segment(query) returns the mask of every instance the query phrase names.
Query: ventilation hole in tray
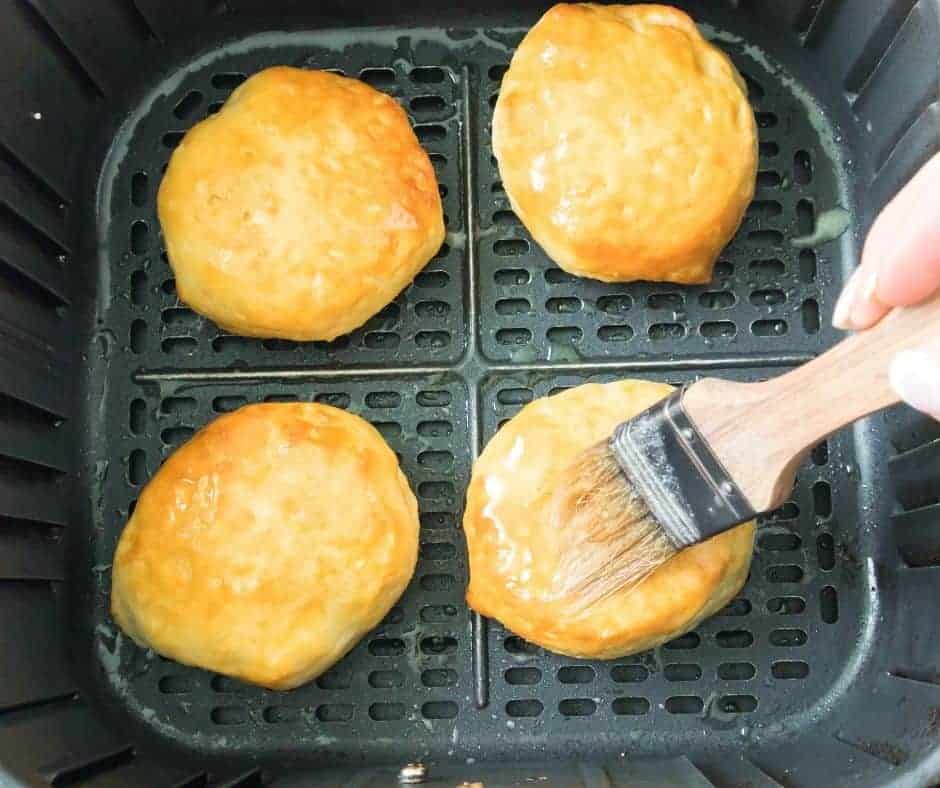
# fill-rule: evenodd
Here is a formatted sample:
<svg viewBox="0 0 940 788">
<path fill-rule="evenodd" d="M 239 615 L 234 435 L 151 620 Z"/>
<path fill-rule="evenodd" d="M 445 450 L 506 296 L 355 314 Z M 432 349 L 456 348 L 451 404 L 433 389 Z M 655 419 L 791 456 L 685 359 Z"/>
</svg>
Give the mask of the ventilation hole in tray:
<svg viewBox="0 0 940 788">
<path fill-rule="evenodd" d="M 717 671 L 718 679 L 730 681 L 740 681 L 752 679 L 756 673 L 756 669 L 753 664 L 746 662 L 728 662 L 719 664 Z"/>
<path fill-rule="evenodd" d="M 530 249 L 529 243 L 524 239 L 502 239 L 493 243 L 493 250 L 496 255 L 503 256 L 514 256 L 527 254 Z"/>
<path fill-rule="evenodd" d="M 593 715 L 597 709 L 597 704 L 594 700 L 586 698 L 573 698 L 560 701 L 558 709 L 561 714 L 566 717 L 580 717 Z"/>
<path fill-rule="evenodd" d="M 452 605 L 426 605 L 421 608 L 420 615 L 421 621 L 427 623 L 438 623 L 450 621 L 456 617 L 458 610 L 456 606 Z"/>
<path fill-rule="evenodd" d="M 816 516 L 822 519 L 828 519 L 832 513 L 831 492 L 831 488 L 827 482 L 820 481 L 813 484 L 813 503 Z"/>
<path fill-rule="evenodd" d="M 412 111 L 417 115 L 429 115 L 438 116 L 446 110 L 448 105 L 441 96 L 429 95 L 414 97 L 409 104 Z"/>
<path fill-rule="evenodd" d="M 546 337 L 549 343 L 555 345 L 567 345 L 579 343 L 583 337 L 583 333 L 580 328 L 572 326 L 562 326 L 548 329 L 546 333 Z"/>
<path fill-rule="evenodd" d="M 299 351 L 302 347 L 300 343 L 292 340 L 274 338 L 262 340 L 262 347 L 266 350 L 281 352 Z"/>
<path fill-rule="evenodd" d="M 449 304 L 443 301 L 435 300 L 419 301 L 414 308 L 415 314 L 419 319 L 426 320 L 441 320 L 445 319 L 452 309 Z"/>
<path fill-rule="evenodd" d="M 130 249 L 133 254 L 143 254 L 147 249 L 147 244 L 149 236 L 149 228 L 147 223 L 142 220 L 136 220 L 131 224 L 130 235 Z"/>
<path fill-rule="evenodd" d="M 366 407 L 377 409 L 389 409 L 399 407 L 401 403 L 401 396 L 398 392 L 387 391 L 385 392 L 372 392 L 366 395 L 365 400 Z"/>
<path fill-rule="evenodd" d="M 417 275 L 414 282 L 415 287 L 426 289 L 440 289 L 446 287 L 450 278 L 448 274 L 442 271 L 425 271 Z"/>
<path fill-rule="evenodd" d="M 755 290 L 751 293 L 749 299 L 752 304 L 759 307 L 773 307 L 785 303 L 787 296 L 783 290 L 774 288 Z"/>
<path fill-rule="evenodd" d="M 525 700 L 515 700 L 509 701 L 506 705 L 506 712 L 509 716 L 518 718 L 535 717 L 539 716 L 542 712 L 544 708 L 543 704 L 539 701 L 534 699 L 529 699 Z"/>
<path fill-rule="evenodd" d="M 742 598 L 737 598 L 730 602 L 715 615 L 721 616 L 743 616 L 748 614 L 752 611 L 752 606 L 749 600 Z"/>
<path fill-rule="evenodd" d="M 424 560 L 431 561 L 452 560 L 456 555 L 456 548 L 453 544 L 446 542 L 423 542 L 420 547 L 420 557 Z M 448 452 L 445 453 L 452 461 L 453 455 Z"/>
<path fill-rule="evenodd" d="M 495 272 L 494 276 L 494 280 L 497 285 L 504 286 L 519 286 L 528 284 L 530 280 L 530 273 L 524 269 L 500 269 Z"/>
<path fill-rule="evenodd" d="M 452 435 L 453 431 L 453 426 L 451 422 L 441 420 L 419 421 L 416 428 L 418 436 L 431 438 L 446 437 Z"/>
<path fill-rule="evenodd" d="M 353 706 L 348 704 L 324 704 L 317 707 L 316 712 L 316 717 L 319 721 L 328 723 L 341 722 L 349 722 L 353 716 Z"/>
<path fill-rule="evenodd" d="M 671 682 L 682 681 L 692 681 L 700 679 L 702 675 L 702 670 L 697 664 L 689 663 L 674 663 L 663 666 L 663 675 L 666 680 Z"/>
<path fill-rule="evenodd" d="M 399 671 L 393 670 L 379 670 L 370 672 L 368 678 L 368 682 L 371 687 L 384 689 L 397 688 L 403 686 L 404 680 L 403 674 Z"/>
<path fill-rule="evenodd" d="M 769 636 L 769 641 L 772 645 L 782 647 L 798 647 L 804 645 L 807 640 L 807 633 L 801 629 L 778 629 L 772 631 Z"/>
<path fill-rule="evenodd" d="M 507 388 L 499 391 L 497 395 L 497 400 L 500 404 L 509 405 L 523 405 L 531 402 L 534 396 L 533 392 L 529 389 L 525 388 Z"/>
<path fill-rule="evenodd" d="M 833 536 L 827 533 L 822 533 L 817 536 L 817 554 L 819 566 L 821 570 L 828 571 L 833 569 L 835 565 L 835 550 Z"/>
<path fill-rule="evenodd" d="M 714 268 L 714 273 L 717 278 L 725 279 L 734 274 L 734 265 L 728 261 L 718 261 Z"/>
<path fill-rule="evenodd" d="M 508 69 L 508 64 L 499 64 L 491 66 L 488 70 L 489 79 L 495 82 L 500 82 Z"/>
<path fill-rule="evenodd" d="M 215 101 L 208 104 L 206 111 L 206 118 L 217 113 L 221 110 L 224 105 L 224 101 Z"/>
<path fill-rule="evenodd" d="M 650 703 L 646 698 L 638 697 L 618 697 L 613 700 L 611 707 L 614 714 L 619 715 L 624 715 L 635 716 L 647 714 L 650 710 Z"/>
<path fill-rule="evenodd" d="M 606 325 L 600 327 L 597 332 L 598 338 L 604 342 L 625 342 L 630 340 L 634 335 L 634 331 L 630 325 Z"/>
<path fill-rule="evenodd" d="M 272 706 L 264 708 L 262 715 L 265 722 L 272 724 L 291 723 L 301 720 L 301 713 L 300 709 L 281 706 Z"/>
<path fill-rule="evenodd" d="M 170 278 L 163 281 L 161 285 L 161 289 L 165 294 L 170 295 L 176 295 L 176 287 L 175 278 Z"/>
<path fill-rule="evenodd" d="M 800 185 L 806 185 L 811 182 L 813 175 L 813 171 L 810 153 L 802 149 L 795 152 L 793 160 L 793 173 L 794 181 Z"/>
<path fill-rule="evenodd" d="M 184 120 L 194 113 L 201 103 L 203 99 L 203 95 L 200 91 L 193 90 L 186 94 L 176 105 L 173 110 L 174 116 L 179 119 Z"/>
<path fill-rule="evenodd" d="M 794 583 L 799 582 L 803 579 L 804 573 L 799 565 L 777 565 L 769 567 L 766 572 L 766 576 L 767 582 L 774 583 Z"/>
<path fill-rule="evenodd" d="M 756 336 L 766 337 L 787 335 L 788 325 L 786 321 L 779 319 L 765 319 L 754 321 L 751 325 L 751 332 Z"/>
<path fill-rule="evenodd" d="M 801 597 L 791 596 L 772 597 L 767 603 L 767 610 L 771 613 L 782 615 L 797 615 L 805 612 L 806 603 Z"/>
<path fill-rule="evenodd" d="M 508 653 L 516 655 L 537 655 L 540 651 L 539 647 L 525 640 L 518 636 L 508 636 L 503 643 L 504 648 Z"/>
<path fill-rule="evenodd" d="M 212 401 L 212 410 L 217 413 L 225 413 L 230 412 L 247 403 L 246 397 L 234 395 L 235 396 L 223 396 L 215 397 Z"/>
<path fill-rule="evenodd" d="M 789 520 L 796 519 L 799 515 L 799 508 L 794 501 L 788 501 L 776 509 L 763 515 L 761 519 L 768 520 Z"/>
<path fill-rule="evenodd" d="M 497 314 L 503 316 L 510 316 L 514 315 L 527 314 L 531 312 L 531 304 L 526 298 L 509 298 L 496 300 L 495 309 Z"/>
<path fill-rule="evenodd" d="M 403 719 L 405 714 L 405 706 L 400 703 L 375 703 L 370 705 L 369 710 L 369 715 L 371 719 L 382 722 L 387 721 L 395 721 Z"/>
<path fill-rule="evenodd" d="M 498 101 L 499 96 L 499 92 L 494 92 L 489 96 L 488 101 L 490 107 L 494 109 Z"/>
<path fill-rule="evenodd" d="M 779 146 L 776 142 L 770 141 L 764 141 L 759 143 L 759 157 L 764 158 L 772 158 L 779 154 Z"/>
<path fill-rule="evenodd" d="M 133 499 L 128 505 L 127 512 L 127 519 L 129 519 L 133 514 L 135 510 L 137 503 L 137 499 Z"/>
<path fill-rule="evenodd" d="M 532 340 L 532 334 L 530 330 L 523 328 L 513 328 L 511 329 L 501 329 L 496 332 L 495 337 L 497 343 L 501 345 L 512 345 L 517 346 L 527 344 Z"/>
<path fill-rule="evenodd" d="M 196 352 L 198 345 L 198 341 L 192 337 L 171 337 L 163 340 L 161 344 L 161 348 L 164 353 L 175 356 L 187 356 L 192 355 Z"/>
<path fill-rule="evenodd" d="M 799 679 L 805 679 L 809 674 L 809 665 L 801 661 L 780 661 L 772 663 L 771 672 L 774 678 L 786 680 Z"/>
<path fill-rule="evenodd" d="M 364 341 L 365 346 L 370 349 L 377 350 L 389 350 L 397 348 L 400 344 L 401 338 L 397 333 L 391 332 L 371 332 L 366 334 Z"/>
<path fill-rule="evenodd" d="M 341 690 L 349 688 L 352 683 L 352 671 L 341 666 L 335 666 L 316 679 L 316 685 L 320 688 L 326 690 Z"/>
<path fill-rule="evenodd" d="M 190 309 L 182 307 L 175 307 L 166 309 L 161 314 L 161 320 L 169 329 L 179 331 L 192 330 L 203 319 Z"/>
<path fill-rule="evenodd" d="M 228 706 L 213 708 L 210 714 L 212 722 L 218 725 L 239 725 L 248 722 L 249 718 L 248 712 L 245 708 L 236 706 Z"/>
<path fill-rule="evenodd" d="M 263 398 L 263 402 L 268 403 L 290 403 L 297 402 L 299 399 L 298 395 L 292 394 L 270 394 L 272 395 L 267 395 Z"/>
<path fill-rule="evenodd" d="M 158 683 L 158 688 L 161 693 L 168 694 L 183 694 L 192 692 L 196 687 L 196 680 L 191 676 L 180 675 L 178 676 L 165 676 L 161 678 Z"/>
<path fill-rule="evenodd" d="M 813 250 L 805 249 L 800 251 L 799 258 L 800 279 L 803 283 L 810 284 L 816 280 L 817 271 L 816 256 Z"/>
<path fill-rule="evenodd" d="M 756 112 L 754 117 L 759 128 L 770 128 L 776 126 L 778 122 L 778 118 L 776 114 L 772 112 Z"/>
<path fill-rule="evenodd" d="M 418 140 L 425 143 L 439 141 L 445 139 L 447 134 L 446 128 L 442 125 L 436 124 L 420 124 L 413 127 Z"/>
<path fill-rule="evenodd" d="M 456 653 L 458 646 L 457 638 L 450 636 L 429 636 L 423 638 L 420 642 L 420 649 L 425 654 L 439 656 Z"/>
<path fill-rule="evenodd" d="M 655 293 L 649 295 L 647 299 L 647 306 L 652 309 L 666 309 L 675 311 L 683 308 L 684 303 L 684 299 L 682 295 L 678 293 Z"/>
<path fill-rule="evenodd" d="M 736 302 L 736 297 L 733 292 L 725 291 L 706 291 L 699 295 L 699 303 L 704 307 L 710 309 L 726 309 L 734 306 Z"/>
<path fill-rule="evenodd" d="M 613 295 L 603 296 L 597 300 L 597 306 L 602 312 L 612 315 L 623 315 L 630 311 L 633 305 L 633 301 L 632 297 L 626 294 Z"/>
<path fill-rule="evenodd" d="M 498 180 L 491 183 L 491 193 L 504 193 L 505 191 L 502 181 Z"/>
<path fill-rule="evenodd" d="M 427 687 L 440 687 L 455 686 L 458 682 L 458 676 L 457 672 L 451 669 L 431 669 L 422 671 L 421 678 L 422 684 Z"/>
<path fill-rule="evenodd" d="M 696 648 L 701 644 L 701 638 L 696 632 L 689 632 L 665 644 L 664 648 L 671 650 L 688 650 Z"/>
<path fill-rule="evenodd" d="M 540 682 L 542 677 L 542 673 L 540 669 L 532 667 L 514 667 L 506 670 L 504 676 L 507 683 L 511 685 L 534 685 Z"/>
<path fill-rule="evenodd" d="M 790 551 L 798 549 L 801 544 L 801 538 L 797 533 L 784 532 L 761 533 L 758 538 L 758 545 L 762 550 L 771 551 Z"/>
<path fill-rule="evenodd" d="M 750 695 L 728 695 L 720 697 L 716 702 L 721 712 L 725 714 L 739 714 L 752 712 L 757 709 L 758 704 L 757 697 Z"/>
<path fill-rule="evenodd" d="M 163 429 L 160 434 L 161 440 L 164 445 L 175 447 L 190 439 L 195 432 L 194 428 L 185 426 L 177 426 Z"/>
<path fill-rule="evenodd" d="M 513 211 L 509 210 L 497 210 L 493 215 L 493 223 L 500 226 L 516 226 L 521 224 L 521 222 Z"/>
<path fill-rule="evenodd" d="M 611 676 L 612 680 L 618 683 L 637 683 L 645 681 L 649 676 L 649 671 L 646 667 L 636 664 L 622 664 L 611 667 Z"/>
<path fill-rule="evenodd" d="M 445 169 L 448 163 L 448 159 L 444 154 L 437 152 L 433 152 L 428 154 L 431 162 L 435 170 L 438 174 L 442 173 Z"/>
<path fill-rule="evenodd" d="M 456 585 L 456 580 L 452 575 L 437 573 L 423 575 L 420 581 L 421 588 L 427 591 L 434 592 L 446 591 L 452 588 Z"/>
<path fill-rule="evenodd" d="M 139 398 L 132 400 L 129 410 L 129 424 L 131 432 L 136 435 L 140 435 L 145 431 L 146 425 L 146 404 L 144 400 Z"/>
<path fill-rule="evenodd" d="M 182 140 L 186 133 L 182 131 L 169 131 L 162 136 L 161 141 L 163 146 L 171 150 L 175 149 Z"/>
<path fill-rule="evenodd" d="M 564 297 L 560 298 L 551 298 L 546 301 L 545 307 L 548 312 L 554 314 L 572 314 L 576 313 L 582 309 L 582 303 L 580 298 L 572 297 Z"/>
<path fill-rule="evenodd" d="M 592 682 L 595 677 L 595 673 L 594 669 L 588 666 L 566 666 L 559 669 L 557 676 L 559 681 L 564 684 L 583 684 Z"/>
<path fill-rule="evenodd" d="M 721 338 L 730 338 L 735 336 L 737 332 L 737 327 L 732 321 L 706 321 L 699 326 L 699 331 L 702 336 L 708 339 Z"/>
<path fill-rule="evenodd" d="M 451 482 L 443 481 L 428 481 L 418 484 L 418 494 L 421 498 L 454 500 L 456 494 L 456 488 Z"/>
<path fill-rule="evenodd" d="M 551 396 L 561 393 L 573 387 L 570 386 L 557 386 L 549 390 L 548 395 Z"/>
<path fill-rule="evenodd" d="M 831 586 L 827 586 L 820 590 L 820 607 L 822 620 L 828 624 L 835 623 L 838 619 L 838 601 L 836 589 Z"/>
<path fill-rule="evenodd" d="M 815 223 L 815 215 L 813 203 L 806 199 L 800 199 L 796 205 L 797 227 L 798 234 L 802 236 L 810 235 L 814 231 Z"/>
<path fill-rule="evenodd" d="M 397 76 L 394 70 L 390 68 L 367 68 L 360 71 L 359 75 L 359 79 L 372 86 L 381 89 L 386 89 L 395 86 L 397 82 Z"/>
<path fill-rule="evenodd" d="M 140 306 L 146 301 L 148 289 L 147 286 L 147 274 L 143 271 L 134 271 L 131 276 L 130 283 L 130 288 L 131 302 L 135 305 Z"/>
<path fill-rule="evenodd" d="M 451 529 L 455 528 L 457 524 L 455 514 L 448 512 L 425 512 L 420 514 L 420 524 L 422 529 Z"/>
<path fill-rule="evenodd" d="M 685 336 L 686 330 L 685 326 L 679 323 L 658 323 L 650 326 L 648 333 L 650 339 L 654 341 L 676 340 L 681 339 Z"/>
<path fill-rule="evenodd" d="M 388 657 L 399 656 L 405 653 L 405 644 L 403 640 L 396 638 L 378 638 L 373 640 L 369 643 L 368 650 L 373 656 L 382 657 Z"/>
<path fill-rule="evenodd" d="M 702 699 L 696 696 L 674 696 L 666 699 L 664 706 L 666 711 L 672 714 L 698 714 L 704 709 L 704 703 Z"/>
<path fill-rule="evenodd" d="M 130 345 L 133 352 L 138 354 L 146 351 L 148 332 L 148 328 L 146 322 L 138 319 L 132 322 L 130 328 Z"/>
<path fill-rule="evenodd" d="M 751 646 L 755 640 L 753 636 L 748 630 L 726 630 L 716 633 L 716 642 L 720 648 L 745 648 Z"/>
<path fill-rule="evenodd" d="M 456 717 L 458 713 L 458 707 L 456 703 L 452 701 L 431 701 L 423 704 L 421 708 L 421 715 L 426 719 L 452 719 Z"/>
<path fill-rule="evenodd" d="M 148 197 L 148 175 L 143 171 L 134 173 L 131 179 L 131 200 L 132 204 L 139 207 L 146 204 Z"/>
<path fill-rule="evenodd" d="M 782 231 L 771 229 L 763 229 L 748 232 L 747 236 L 747 240 L 752 243 L 764 246 L 770 246 L 777 247 L 781 245 L 784 239 Z"/>
<path fill-rule="evenodd" d="M 130 454 L 128 460 L 128 480 L 132 485 L 137 486 L 143 484 L 147 481 L 148 475 L 146 465 L 146 455 L 144 451 L 140 449 L 135 449 Z"/>
<path fill-rule="evenodd" d="M 749 206 L 746 213 L 747 217 L 755 219 L 759 223 L 763 222 L 778 216 L 782 213 L 782 204 L 775 200 L 754 200 Z"/>
<path fill-rule="evenodd" d="M 756 183 L 759 188 L 774 188 L 779 187 L 782 183 L 782 178 L 777 172 L 768 170 L 758 172 Z"/>
<path fill-rule="evenodd" d="M 547 283 L 553 285 L 573 283 L 577 282 L 578 278 L 571 274 L 559 268 L 550 268 L 545 270 L 544 276 Z"/>
</svg>

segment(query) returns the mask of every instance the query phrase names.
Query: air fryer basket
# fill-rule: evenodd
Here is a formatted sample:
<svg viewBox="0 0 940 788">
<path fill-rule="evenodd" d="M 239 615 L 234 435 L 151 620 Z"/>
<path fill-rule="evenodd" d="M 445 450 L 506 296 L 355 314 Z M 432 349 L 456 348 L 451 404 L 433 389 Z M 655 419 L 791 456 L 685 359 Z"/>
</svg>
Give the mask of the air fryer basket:
<svg viewBox="0 0 940 788">
<path fill-rule="evenodd" d="M 660 649 L 612 662 L 587 662 L 548 654 L 469 612 L 462 599 L 468 571 L 459 518 L 473 458 L 491 435 L 527 401 L 586 381 L 638 376 L 678 383 L 705 374 L 757 380 L 803 362 L 838 339 L 829 322 L 834 301 L 877 209 L 939 145 L 940 5 L 936 0 L 744 0 L 684 5 L 744 72 L 761 135 L 756 199 L 707 286 L 607 285 L 571 277 L 553 265 L 510 212 L 489 143 L 492 107 L 513 48 L 544 7 L 467 1 L 459 11 L 419 0 L 400 10 L 366 2 L 316 4 L 283 0 L 3 0 L 0 27 L 0 305 L 0 623 L 0 784 L 119 786 L 387 785 L 411 773 L 428 785 L 710 786 L 930 785 L 940 778 L 940 628 L 933 595 L 940 587 L 940 426 L 902 407 L 820 444 L 802 469 L 791 501 L 761 522 L 751 575 L 740 595 L 717 616 Z M 348 408 L 372 421 L 398 453 L 421 506 L 421 557 L 413 582 L 386 620 L 327 675 L 293 692 L 271 692 L 179 665 L 138 648 L 116 630 L 107 613 L 113 548 L 141 487 L 173 448 L 216 415 L 250 401 L 311 400 Z M 155 214 L 155 193 L 168 157 L 187 128 L 216 109 L 246 74 L 279 63 L 338 70 L 390 93 L 406 108 L 437 170 L 448 228 L 446 245 L 402 295 L 361 329 L 331 343 L 263 341 L 228 335 L 178 302 Z"/>
</svg>

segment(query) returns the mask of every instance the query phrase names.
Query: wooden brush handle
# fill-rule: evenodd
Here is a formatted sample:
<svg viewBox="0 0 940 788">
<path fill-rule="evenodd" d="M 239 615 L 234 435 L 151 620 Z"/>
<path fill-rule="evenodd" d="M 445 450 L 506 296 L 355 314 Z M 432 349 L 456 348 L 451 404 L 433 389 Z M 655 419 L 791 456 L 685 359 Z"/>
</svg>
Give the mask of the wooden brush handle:
<svg viewBox="0 0 940 788">
<path fill-rule="evenodd" d="M 685 394 L 685 409 L 756 511 L 767 511 L 782 504 L 792 489 L 796 469 L 809 449 L 832 432 L 875 411 L 895 403 L 900 399 L 888 381 L 890 363 L 901 350 L 920 348 L 940 339 L 940 292 L 930 300 L 916 306 L 895 309 L 874 327 L 847 337 L 825 353 L 784 375 L 759 383 L 742 383 L 710 378 L 695 382 Z"/>
</svg>

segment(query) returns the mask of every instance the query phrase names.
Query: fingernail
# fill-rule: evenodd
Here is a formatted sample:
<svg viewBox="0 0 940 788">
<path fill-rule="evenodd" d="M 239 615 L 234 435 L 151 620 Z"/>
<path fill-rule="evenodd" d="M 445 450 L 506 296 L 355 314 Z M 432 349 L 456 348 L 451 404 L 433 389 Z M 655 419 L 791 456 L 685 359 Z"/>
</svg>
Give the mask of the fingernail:
<svg viewBox="0 0 940 788">
<path fill-rule="evenodd" d="M 833 314 L 832 323 L 835 328 L 843 330 L 850 330 L 852 327 L 849 318 L 854 301 L 854 293 L 857 288 L 859 279 L 860 269 L 856 269 L 850 277 L 837 301 Z"/>
<path fill-rule="evenodd" d="M 934 353 L 924 350 L 901 351 L 895 358 L 889 369 L 889 381 L 900 398 L 916 409 L 940 419 L 940 352 Z"/>
<path fill-rule="evenodd" d="M 864 301 L 871 302 L 875 300 L 875 294 L 878 282 L 878 270 L 877 266 L 872 266 L 869 274 L 866 279 L 862 292 L 862 297 Z"/>
</svg>

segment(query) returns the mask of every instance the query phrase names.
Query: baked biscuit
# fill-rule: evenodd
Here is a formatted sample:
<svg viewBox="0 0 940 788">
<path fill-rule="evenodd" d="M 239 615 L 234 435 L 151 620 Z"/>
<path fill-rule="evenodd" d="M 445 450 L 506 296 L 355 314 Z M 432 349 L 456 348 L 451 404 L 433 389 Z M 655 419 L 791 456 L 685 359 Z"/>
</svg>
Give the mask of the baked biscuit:
<svg viewBox="0 0 940 788">
<path fill-rule="evenodd" d="M 444 237 L 442 207 L 433 168 L 401 108 L 393 99 L 361 82 L 324 72 L 276 66 L 254 75 L 234 91 L 220 111 L 190 129 L 174 152 L 159 190 L 158 212 L 180 300 L 227 330 L 241 335 L 305 340 L 330 340 L 359 326 L 393 300 L 440 247 Z"/>
<path fill-rule="evenodd" d="M 275 689 L 289 689 L 309 681 L 333 665 L 384 617 L 408 584 L 416 564 L 419 524 L 415 499 L 393 453 L 376 430 L 360 417 L 323 404 L 253 404 L 216 419 L 170 456 L 140 494 L 139 501 L 120 538 L 113 565 L 112 614 L 119 627 L 139 644 L 173 659 Z"/>
<path fill-rule="evenodd" d="M 521 41 L 504 76 L 493 118 L 493 148 L 512 208 L 534 238 L 562 268 L 574 274 L 606 281 L 651 280 L 693 284 L 709 281 L 716 256 L 737 230 L 755 187 L 757 156 L 756 126 L 743 81 L 727 57 L 702 37 L 688 15 L 666 5 L 560 5 L 552 7 Z"/>
<path fill-rule="evenodd" d="M 468 542 L 470 573 L 467 601 L 471 607 L 532 642 L 559 653 L 584 658 L 614 658 L 651 648 L 684 633 L 725 605 L 743 585 L 749 570 L 755 526 L 751 521 L 679 553 L 636 587 L 610 596 L 584 609 L 574 600 L 558 599 L 553 590 L 553 577 L 559 561 L 560 541 L 547 512 L 552 491 L 565 480 L 563 474 L 579 453 L 611 434 L 616 426 L 668 394 L 671 386 L 645 381 L 627 380 L 608 384 L 587 384 L 528 404 L 492 438 L 474 466 L 463 524 Z"/>
</svg>

